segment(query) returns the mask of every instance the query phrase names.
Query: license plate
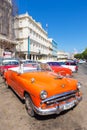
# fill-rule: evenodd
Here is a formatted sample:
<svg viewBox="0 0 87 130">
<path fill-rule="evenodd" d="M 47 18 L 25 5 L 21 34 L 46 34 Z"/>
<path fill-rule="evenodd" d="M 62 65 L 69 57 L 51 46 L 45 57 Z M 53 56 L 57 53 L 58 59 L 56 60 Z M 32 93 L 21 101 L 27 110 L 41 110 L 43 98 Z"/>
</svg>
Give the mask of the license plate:
<svg viewBox="0 0 87 130">
<path fill-rule="evenodd" d="M 68 103 L 63 106 L 64 110 L 70 109 L 71 108 L 75 105 L 74 102 L 69 102 L 71 103 Z"/>
<path fill-rule="evenodd" d="M 59 109 L 66 110 L 70 109 L 71 108 L 75 105 L 74 101 L 67 103 L 59 106 Z"/>
</svg>

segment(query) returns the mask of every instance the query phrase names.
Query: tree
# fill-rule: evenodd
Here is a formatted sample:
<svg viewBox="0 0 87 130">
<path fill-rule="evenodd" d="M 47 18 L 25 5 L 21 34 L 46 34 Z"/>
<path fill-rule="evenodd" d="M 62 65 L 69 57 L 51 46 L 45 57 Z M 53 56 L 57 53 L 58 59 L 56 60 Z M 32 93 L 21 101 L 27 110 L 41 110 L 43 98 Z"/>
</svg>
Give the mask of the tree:
<svg viewBox="0 0 87 130">
<path fill-rule="evenodd" d="M 87 47 L 83 52 L 82 54 L 84 59 L 86 59 L 87 61 Z"/>
<path fill-rule="evenodd" d="M 76 54 L 73 56 L 77 59 L 81 59 L 81 54 Z"/>
<path fill-rule="evenodd" d="M 75 54 L 74 57 L 78 59 L 86 59 L 87 61 L 87 48 L 81 53 Z"/>
</svg>

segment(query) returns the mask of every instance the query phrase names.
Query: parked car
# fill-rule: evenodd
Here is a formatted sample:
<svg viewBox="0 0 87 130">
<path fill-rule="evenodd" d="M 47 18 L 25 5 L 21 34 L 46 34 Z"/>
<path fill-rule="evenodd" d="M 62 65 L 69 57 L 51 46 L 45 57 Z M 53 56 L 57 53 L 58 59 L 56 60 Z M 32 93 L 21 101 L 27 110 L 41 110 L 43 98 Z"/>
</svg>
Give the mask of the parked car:
<svg viewBox="0 0 87 130">
<path fill-rule="evenodd" d="M 37 67 L 37 61 L 28 59 L 24 60 L 20 60 L 21 64 L 22 62 L 24 66 L 27 67 Z"/>
<path fill-rule="evenodd" d="M 15 67 L 19 65 L 19 61 L 16 59 L 2 59 L 2 61 L 0 63 L 0 75 L 3 76 L 4 72 L 8 70 L 8 68 L 10 68 Z"/>
<path fill-rule="evenodd" d="M 86 60 L 84 60 L 80 59 L 79 61 L 79 65 L 80 64 L 86 63 Z"/>
<path fill-rule="evenodd" d="M 76 62 L 72 61 L 67 61 L 65 62 L 57 62 L 63 67 L 68 68 L 72 70 L 72 72 L 77 72 L 78 70 L 78 64 Z"/>
<path fill-rule="evenodd" d="M 74 61 L 66 61 L 65 64 L 70 66 L 75 67 L 75 71 L 72 72 L 77 72 L 78 70 L 78 64 Z"/>
<path fill-rule="evenodd" d="M 40 67 L 40 63 L 38 68 L 28 67 L 18 66 L 20 67 L 9 68 L 4 74 L 4 78 L 7 85 L 8 86 L 12 88 L 21 99 L 25 101 L 25 107 L 28 113 L 31 117 L 35 116 L 36 114 L 41 115 L 45 115 L 58 114 L 63 111 L 70 109 L 77 105 L 81 100 L 82 99 L 82 95 L 80 90 L 81 84 L 76 80 L 71 78 L 67 78 L 62 76 L 60 76 L 52 71 L 48 70 L 47 69 L 46 71 L 44 67 Z M 40 68 L 44 68 L 44 71 L 43 69 Z M 46 65 L 45 67 L 47 67 Z"/>
<path fill-rule="evenodd" d="M 60 64 L 59 63 L 54 61 L 51 61 L 46 63 L 49 64 L 52 69 L 55 73 L 60 74 L 64 76 L 71 77 L 72 76 L 72 72 L 71 69 L 60 66 Z"/>
</svg>

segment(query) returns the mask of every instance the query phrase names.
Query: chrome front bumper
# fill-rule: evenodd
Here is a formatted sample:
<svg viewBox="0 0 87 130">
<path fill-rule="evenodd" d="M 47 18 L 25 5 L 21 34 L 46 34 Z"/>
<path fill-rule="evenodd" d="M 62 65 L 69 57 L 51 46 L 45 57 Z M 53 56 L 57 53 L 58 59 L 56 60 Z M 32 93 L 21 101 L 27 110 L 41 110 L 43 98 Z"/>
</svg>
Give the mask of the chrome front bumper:
<svg viewBox="0 0 87 130">
<path fill-rule="evenodd" d="M 76 97 L 76 99 L 71 101 L 72 102 L 66 102 L 65 104 L 58 106 L 60 105 L 55 105 L 57 106 L 53 108 L 45 109 L 38 108 L 34 106 L 33 107 L 34 111 L 39 115 L 45 115 L 58 114 L 63 111 L 66 110 L 70 109 L 77 105 L 82 99 L 82 97 Z"/>
</svg>

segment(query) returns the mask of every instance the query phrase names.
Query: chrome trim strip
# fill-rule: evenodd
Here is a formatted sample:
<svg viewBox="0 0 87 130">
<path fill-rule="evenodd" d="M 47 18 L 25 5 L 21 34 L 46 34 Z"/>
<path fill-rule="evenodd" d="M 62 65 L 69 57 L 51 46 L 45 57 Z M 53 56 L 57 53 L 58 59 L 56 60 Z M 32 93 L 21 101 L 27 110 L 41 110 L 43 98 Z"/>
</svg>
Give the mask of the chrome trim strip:
<svg viewBox="0 0 87 130">
<path fill-rule="evenodd" d="M 39 115 L 45 115 L 58 114 L 63 111 L 65 110 L 64 107 L 64 105 L 63 105 L 59 107 L 56 103 L 56 107 L 52 108 L 46 109 L 37 108 L 37 107 L 33 105 L 33 108 L 35 112 Z M 69 109 L 70 109 L 77 105 L 82 99 L 82 97 L 75 97 L 77 98 L 69 103 L 74 103 L 72 107 L 71 105 L 71 107 L 66 109 L 66 110 Z M 64 103 L 67 105 L 68 105 L 68 103 Z"/>
<path fill-rule="evenodd" d="M 41 104 L 51 100 L 53 100 L 57 98 L 63 97 L 71 94 L 75 94 L 77 91 L 76 89 L 75 91 L 71 91 L 59 94 L 53 96 L 42 101 L 41 100 Z"/>
<path fill-rule="evenodd" d="M 73 95 L 68 95 L 63 97 L 57 98 L 59 99 L 54 99 L 50 101 L 45 102 L 48 104 L 61 101 L 68 99 L 68 98 L 75 97 L 75 94 L 71 94 Z"/>
</svg>

